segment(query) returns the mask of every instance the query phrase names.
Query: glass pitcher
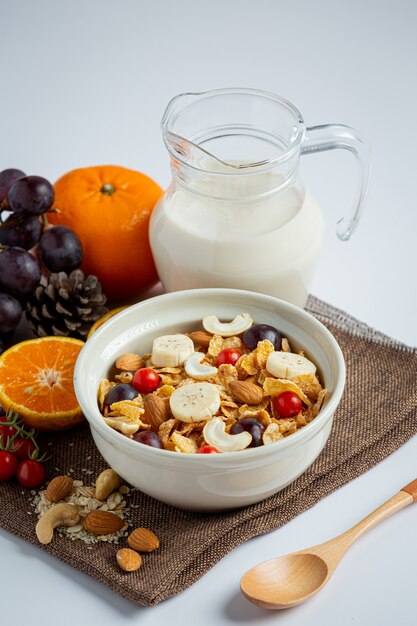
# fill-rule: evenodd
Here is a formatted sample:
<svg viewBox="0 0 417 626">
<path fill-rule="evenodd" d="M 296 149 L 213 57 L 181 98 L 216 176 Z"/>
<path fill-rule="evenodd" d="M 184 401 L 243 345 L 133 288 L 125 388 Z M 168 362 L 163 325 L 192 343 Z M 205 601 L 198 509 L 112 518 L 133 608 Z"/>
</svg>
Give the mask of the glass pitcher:
<svg viewBox="0 0 417 626">
<path fill-rule="evenodd" d="M 226 287 L 246 289 L 276 296 L 302 307 L 306 302 L 323 239 L 323 216 L 318 203 L 304 187 L 299 174 L 300 155 L 338 148 L 350 150 L 355 156 L 359 165 L 359 183 L 357 196 L 351 214 L 337 221 L 337 233 L 340 239 L 347 240 L 355 230 L 363 210 L 369 176 L 369 149 L 359 134 L 352 128 L 342 125 L 305 126 L 301 113 L 288 101 L 271 93 L 250 89 L 222 89 L 201 93 L 179 94 L 169 103 L 162 120 L 163 139 L 170 155 L 173 178 L 171 184 L 153 211 L 150 226 L 150 242 L 159 275 L 166 291 L 203 287 Z"/>
</svg>

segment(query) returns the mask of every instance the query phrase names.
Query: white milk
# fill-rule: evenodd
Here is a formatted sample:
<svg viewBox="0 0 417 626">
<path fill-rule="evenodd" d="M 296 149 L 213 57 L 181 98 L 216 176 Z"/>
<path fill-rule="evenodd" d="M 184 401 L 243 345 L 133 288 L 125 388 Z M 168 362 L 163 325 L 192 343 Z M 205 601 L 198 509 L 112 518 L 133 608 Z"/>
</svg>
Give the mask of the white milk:
<svg viewBox="0 0 417 626">
<path fill-rule="evenodd" d="M 210 197 L 193 192 L 179 185 L 173 186 L 158 203 L 153 213 L 150 228 L 151 245 L 159 275 L 166 291 L 205 287 L 224 287 L 245 289 L 275 296 L 301 306 L 305 305 L 322 242 L 324 226 L 320 207 L 310 194 L 306 194 L 292 186 L 280 191 L 267 193 L 263 200 L 257 199 L 234 201 L 217 199 L 230 192 L 230 184 L 245 186 L 248 197 L 271 187 L 271 176 L 266 172 L 251 178 L 233 177 L 233 182 L 220 176 L 218 181 L 202 184 L 200 179 L 194 186 L 196 190 L 207 191 L 210 185 Z"/>
</svg>

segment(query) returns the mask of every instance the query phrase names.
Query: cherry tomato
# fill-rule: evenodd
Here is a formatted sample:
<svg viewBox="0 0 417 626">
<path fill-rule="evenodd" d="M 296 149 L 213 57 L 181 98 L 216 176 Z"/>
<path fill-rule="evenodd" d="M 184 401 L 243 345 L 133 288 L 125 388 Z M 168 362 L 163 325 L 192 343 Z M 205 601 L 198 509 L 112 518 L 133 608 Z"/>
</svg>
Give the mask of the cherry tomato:
<svg viewBox="0 0 417 626">
<path fill-rule="evenodd" d="M 280 417 L 287 418 L 296 416 L 302 409 L 302 403 L 300 398 L 295 392 L 289 391 L 285 391 L 274 397 L 273 401 L 275 410 L 279 413 Z"/>
<path fill-rule="evenodd" d="M 37 487 L 42 484 L 45 479 L 45 469 L 43 464 L 35 460 L 27 459 L 20 462 L 17 469 L 17 478 L 20 484 L 24 487 L 29 488 L 33 488 Z"/>
<path fill-rule="evenodd" d="M 13 437 L 16 433 L 16 429 L 12 426 L 0 425 L 0 437 L 2 437 L 4 445 L 5 444 L 6 444 L 9 439 Z M 9 421 L 8 417 L 4 416 L 0 416 L 0 423 Z"/>
<path fill-rule="evenodd" d="M 11 449 L 13 453 L 15 453 L 19 460 L 24 460 L 29 458 L 35 452 L 36 448 L 34 443 L 29 439 L 25 439 L 18 437 L 13 441 Z"/>
<path fill-rule="evenodd" d="M 228 348 L 223 350 L 219 353 L 217 358 L 216 365 L 219 366 L 223 364 L 228 364 L 235 365 L 239 358 L 241 357 L 241 353 L 236 349 L 232 348 Z"/>
<path fill-rule="evenodd" d="M 218 453 L 219 453 L 219 450 L 218 449 L 214 447 L 209 445 L 205 445 L 197 450 L 197 453 L 205 454 Z"/>
<path fill-rule="evenodd" d="M 9 451 L 4 450 L 0 450 L 0 480 L 8 480 L 14 476 L 18 467 L 18 460 L 15 454 Z"/>
<path fill-rule="evenodd" d="M 134 388 L 140 393 L 150 393 L 156 390 L 160 384 L 161 378 L 152 368 L 141 368 L 135 372 L 131 383 Z"/>
</svg>

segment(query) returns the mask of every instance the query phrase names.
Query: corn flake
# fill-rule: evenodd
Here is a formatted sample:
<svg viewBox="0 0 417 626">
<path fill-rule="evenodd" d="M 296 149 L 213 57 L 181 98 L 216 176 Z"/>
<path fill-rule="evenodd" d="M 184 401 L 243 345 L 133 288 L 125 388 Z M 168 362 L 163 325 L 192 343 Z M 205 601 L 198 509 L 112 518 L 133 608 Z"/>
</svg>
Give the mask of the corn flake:
<svg viewBox="0 0 417 626">
<path fill-rule="evenodd" d="M 269 398 L 264 398 L 260 403 L 256 405 L 252 405 L 244 404 L 239 407 L 239 412 L 241 415 L 245 413 L 253 415 L 254 414 L 258 413 L 263 410 L 265 410 L 268 405 L 270 401 Z"/>
<path fill-rule="evenodd" d="M 254 375 L 258 373 L 259 369 L 255 356 L 255 352 L 251 352 L 251 353 L 242 357 L 240 361 L 239 366 L 242 370 L 246 372 L 247 375 Z"/>
<path fill-rule="evenodd" d="M 277 441 L 283 438 L 283 436 L 280 431 L 278 424 L 274 423 L 270 423 L 266 428 L 262 436 L 262 438 L 264 445 L 268 445 Z"/>
<path fill-rule="evenodd" d="M 325 397 L 327 393 L 327 389 L 322 389 L 319 393 L 316 401 L 313 406 L 308 409 L 305 413 L 305 418 L 307 422 L 308 423 L 314 419 L 318 414 L 320 411 Z"/>
<path fill-rule="evenodd" d="M 116 383 L 112 382 L 111 382 L 107 379 L 102 379 L 99 386 L 98 397 L 98 401 L 101 409 L 103 409 L 104 401 L 107 394 L 110 389 L 116 385 Z"/>
<path fill-rule="evenodd" d="M 158 433 L 163 443 L 167 442 L 170 438 L 171 433 L 174 428 L 178 425 L 179 421 L 174 418 L 172 418 L 162 423 L 159 428 Z"/>
<path fill-rule="evenodd" d="M 221 364 L 218 368 L 217 374 L 213 380 L 216 384 L 218 384 L 227 391 L 230 382 L 238 380 L 238 374 L 237 370 L 235 366 L 230 364 Z"/>
<path fill-rule="evenodd" d="M 211 357 L 217 357 L 220 352 L 222 349 L 223 343 L 224 341 L 222 337 L 218 335 L 213 335 L 210 341 L 208 348 L 207 355 Z"/>
<path fill-rule="evenodd" d="M 171 441 L 179 448 L 180 452 L 187 453 L 197 453 L 197 446 L 195 441 L 178 433 L 177 431 L 174 431 L 171 436 Z"/>
<path fill-rule="evenodd" d="M 158 397 L 166 398 L 170 397 L 175 390 L 173 386 L 165 384 L 161 386 L 155 391 L 155 395 L 160 396 Z"/>
<path fill-rule="evenodd" d="M 270 396 L 278 395 L 285 391 L 290 391 L 294 392 L 299 396 L 303 403 L 310 407 L 312 402 L 309 399 L 300 388 L 299 386 L 292 381 L 284 379 L 277 379 L 269 377 L 265 379 L 263 386 L 264 391 L 265 395 L 272 395 Z"/>
<path fill-rule="evenodd" d="M 298 385 L 301 390 L 313 401 L 317 400 L 320 390 L 321 392 L 322 387 L 316 375 L 314 374 L 307 374 L 296 377 L 292 379 L 294 383 Z"/>
<path fill-rule="evenodd" d="M 265 339 L 266 340 L 259 341 L 257 347 L 254 352 L 255 362 L 257 363 L 258 369 L 263 370 L 266 366 L 266 362 L 268 357 L 270 353 L 274 352 L 275 350 L 274 346 L 269 340 Z"/>
<path fill-rule="evenodd" d="M 145 413 L 144 409 L 136 404 L 132 401 L 118 401 L 120 402 L 113 403 L 110 407 L 111 411 L 111 415 L 121 415 L 128 418 L 132 421 L 140 421 L 141 416 Z"/>
<path fill-rule="evenodd" d="M 228 337 L 223 340 L 222 349 L 222 350 L 227 349 L 234 349 L 238 350 L 241 354 L 246 350 L 246 347 L 243 342 L 240 338 L 236 336 L 231 336 L 233 337 Z"/>
</svg>

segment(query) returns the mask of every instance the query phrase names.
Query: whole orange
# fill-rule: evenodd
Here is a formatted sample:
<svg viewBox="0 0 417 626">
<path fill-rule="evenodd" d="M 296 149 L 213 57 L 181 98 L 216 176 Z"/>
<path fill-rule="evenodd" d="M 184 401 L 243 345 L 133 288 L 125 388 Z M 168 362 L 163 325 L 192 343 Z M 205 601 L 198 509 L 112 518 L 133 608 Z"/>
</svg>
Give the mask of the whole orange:
<svg viewBox="0 0 417 626">
<path fill-rule="evenodd" d="M 150 216 L 153 208 L 162 193 L 162 189 L 149 177 L 139 172 L 117 166 L 108 165 L 82 168 L 68 172 L 55 183 L 55 199 L 53 207 L 60 212 L 48 213 L 48 221 L 52 224 L 62 224 L 70 228 L 78 235 L 83 247 L 83 260 L 81 268 L 87 274 L 97 275 L 109 300 L 123 300 L 130 299 L 146 288 L 157 282 L 158 278 L 149 243 L 148 230 Z"/>
</svg>

